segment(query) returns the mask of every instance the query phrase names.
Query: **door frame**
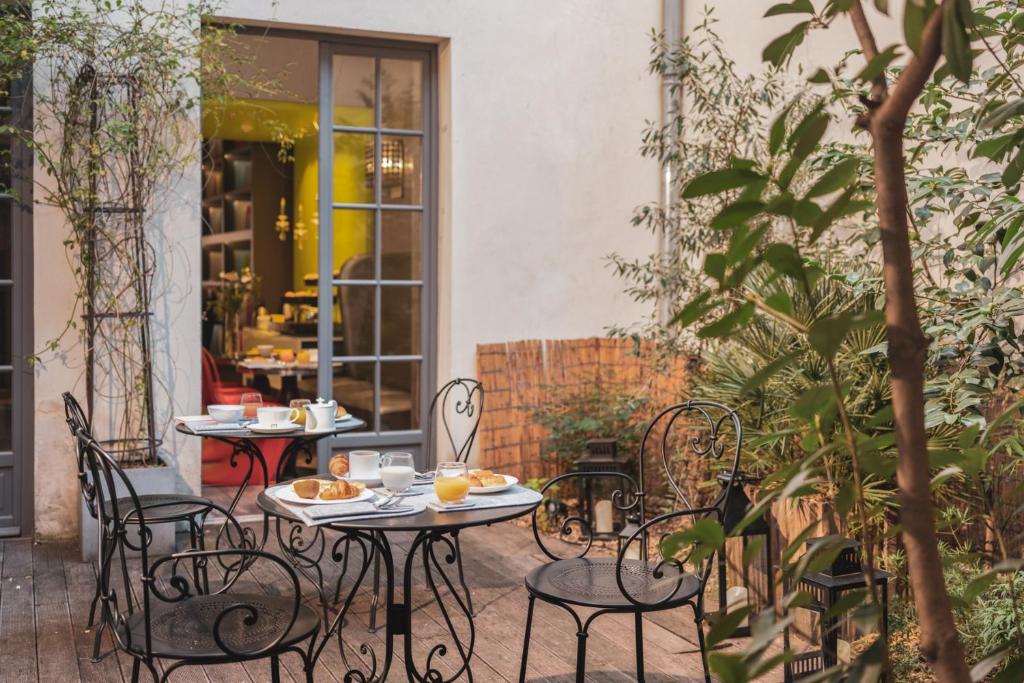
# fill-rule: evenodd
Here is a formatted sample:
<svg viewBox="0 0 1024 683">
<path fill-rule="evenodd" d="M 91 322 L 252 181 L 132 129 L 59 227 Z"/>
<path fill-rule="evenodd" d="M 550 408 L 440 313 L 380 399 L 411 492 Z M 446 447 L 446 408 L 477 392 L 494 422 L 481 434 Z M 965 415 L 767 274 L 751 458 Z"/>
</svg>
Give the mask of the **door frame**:
<svg viewBox="0 0 1024 683">
<path fill-rule="evenodd" d="M 11 204 L 5 209 L 11 211 L 11 282 L 12 290 L 10 318 L 11 330 L 11 450 L 14 465 L 17 526 L 0 528 L 0 538 L 14 536 L 30 537 L 34 532 L 34 372 L 27 358 L 32 354 L 34 318 L 32 302 L 33 265 L 33 154 L 27 146 L 14 139 L 11 146 L 11 182 L 14 195 L 4 200 Z M 24 79 L 12 85 L 9 114 L 13 123 L 23 128 L 31 128 L 33 119 L 32 77 L 28 73 Z"/>
<path fill-rule="evenodd" d="M 318 260 L 318 279 L 320 283 L 333 281 L 333 226 L 334 210 L 333 183 L 334 141 L 332 56 L 339 53 L 380 57 L 417 55 L 424 64 L 423 92 L 422 157 L 424 161 L 421 236 L 423 263 L 421 298 L 422 314 L 420 334 L 421 380 L 419 388 L 419 429 L 385 432 L 350 432 L 322 441 L 318 455 L 319 471 L 326 472 L 330 453 L 334 448 L 385 447 L 406 447 L 422 455 L 427 432 L 429 405 L 436 385 L 438 334 L 437 327 L 437 264 L 438 244 L 437 201 L 438 169 L 437 52 L 436 45 L 385 40 L 353 39 L 334 36 L 320 41 L 320 61 L 318 165 L 320 233 Z M 319 316 L 318 345 L 321 361 L 318 371 L 318 388 L 320 395 L 331 397 L 333 390 L 333 354 L 325 354 L 324 350 L 333 350 L 333 317 Z M 319 311 L 333 311 L 334 287 L 319 286 Z M 376 392 L 374 415 L 379 414 L 380 394 Z M 379 365 L 375 378 L 375 387 L 381 388 Z M 379 331 L 379 318 L 374 330 Z"/>
<path fill-rule="evenodd" d="M 439 215 L 439 70 L 438 43 L 351 35 L 335 32 L 279 27 L 270 22 L 252 22 L 236 28 L 240 34 L 301 39 L 319 42 L 318 120 L 331 122 L 328 130 L 333 131 L 331 56 L 337 48 L 378 55 L 391 51 L 398 57 L 418 52 L 424 64 L 422 147 L 423 185 L 421 244 L 423 251 L 421 345 L 421 381 L 419 389 L 419 429 L 377 433 L 351 432 L 318 442 L 318 468 L 325 473 L 332 450 L 365 447 L 408 447 L 422 454 L 429 431 L 429 406 L 437 386 L 439 335 Z M 333 280 L 333 188 L 329 185 L 325 188 L 325 179 L 334 175 L 321 172 L 326 167 L 333 169 L 333 139 L 322 134 L 318 141 L 319 205 L 318 281 L 323 282 Z M 317 375 L 318 394 L 329 399 L 333 391 L 333 362 L 322 362 L 333 358 L 332 354 L 324 354 L 323 349 L 333 349 L 333 325 L 321 317 L 317 334 L 320 363 Z M 318 307 L 321 311 L 333 309 L 333 287 L 319 287 Z"/>
</svg>

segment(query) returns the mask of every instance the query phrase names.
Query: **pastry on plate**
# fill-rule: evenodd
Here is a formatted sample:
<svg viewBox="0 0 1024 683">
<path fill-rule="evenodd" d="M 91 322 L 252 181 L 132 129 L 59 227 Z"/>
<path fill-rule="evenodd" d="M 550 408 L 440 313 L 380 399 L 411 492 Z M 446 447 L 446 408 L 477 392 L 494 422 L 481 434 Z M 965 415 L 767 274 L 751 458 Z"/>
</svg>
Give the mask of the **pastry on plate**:
<svg viewBox="0 0 1024 683">
<path fill-rule="evenodd" d="M 345 480 L 337 480 L 327 484 L 321 489 L 320 494 L 321 500 L 343 500 L 353 498 L 359 495 L 362 491 L 363 487 Z"/>
<path fill-rule="evenodd" d="M 470 470 L 469 477 L 471 486 L 476 487 L 487 487 L 502 486 L 506 484 L 506 481 L 502 475 L 496 474 L 489 470 L 481 469 Z"/>
<path fill-rule="evenodd" d="M 348 474 L 349 470 L 349 463 L 348 456 L 344 455 L 337 455 L 332 457 L 329 463 L 329 470 L 331 474 L 337 477 L 342 477 Z"/>
<path fill-rule="evenodd" d="M 299 497 L 306 499 L 315 499 L 320 491 L 320 480 L 312 479 L 300 479 L 292 482 L 292 488 Z"/>
</svg>

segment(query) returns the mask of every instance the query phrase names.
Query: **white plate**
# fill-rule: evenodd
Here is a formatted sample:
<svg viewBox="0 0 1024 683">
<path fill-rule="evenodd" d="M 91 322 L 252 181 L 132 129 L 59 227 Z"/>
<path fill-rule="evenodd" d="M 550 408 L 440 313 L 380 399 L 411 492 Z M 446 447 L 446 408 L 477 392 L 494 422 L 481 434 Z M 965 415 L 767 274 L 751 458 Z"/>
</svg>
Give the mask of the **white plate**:
<svg viewBox="0 0 1024 683">
<path fill-rule="evenodd" d="M 382 480 L 379 478 L 360 478 L 352 479 L 347 474 L 342 476 L 332 475 L 337 479 L 342 479 L 347 481 L 351 481 L 363 484 L 369 488 L 376 488 L 382 486 Z"/>
<path fill-rule="evenodd" d="M 365 489 L 358 495 L 351 498 L 339 500 L 323 500 L 318 497 L 313 499 L 303 498 L 297 495 L 291 486 L 287 486 L 278 490 L 274 493 L 275 497 L 282 501 L 295 504 L 318 505 L 337 503 L 349 503 L 367 500 L 373 498 L 375 494 L 370 489 Z"/>
<path fill-rule="evenodd" d="M 280 424 L 265 425 L 254 423 L 248 426 L 249 431 L 259 434 L 281 434 L 294 432 L 302 427 L 297 424 Z"/>
<path fill-rule="evenodd" d="M 497 475 L 504 477 L 506 484 L 501 486 L 479 487 L 470 486 L 469 494 L 488 494 L 501 492 L 506 490 L 517 484 L 519 480 L 515 477 L 510 475 Z"/>
</svg>

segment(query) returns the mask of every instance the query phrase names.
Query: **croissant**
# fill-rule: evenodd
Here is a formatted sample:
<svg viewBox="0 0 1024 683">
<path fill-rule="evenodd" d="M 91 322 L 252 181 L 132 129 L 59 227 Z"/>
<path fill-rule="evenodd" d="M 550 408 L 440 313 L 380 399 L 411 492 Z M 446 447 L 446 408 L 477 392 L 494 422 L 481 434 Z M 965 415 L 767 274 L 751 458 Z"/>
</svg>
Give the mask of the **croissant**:
<svg viewBox="0 0 1024 683">
<path fill-rule="evenodd" d="M 344 480 L 337 480 L 325 486 L 320 492 L 320 498 L 323 500 L 342 500 L 352 498 L 358 496 L 361 492 L 362 488 Z"/>
<path fill-rule="evenodd" d="M 335 455 L 329 462 L 329 470 L 331 474 L 337 477 L 342 477 L 348 474 L 349 470 L 349 461 L 347 455 Z"/>
</svg>

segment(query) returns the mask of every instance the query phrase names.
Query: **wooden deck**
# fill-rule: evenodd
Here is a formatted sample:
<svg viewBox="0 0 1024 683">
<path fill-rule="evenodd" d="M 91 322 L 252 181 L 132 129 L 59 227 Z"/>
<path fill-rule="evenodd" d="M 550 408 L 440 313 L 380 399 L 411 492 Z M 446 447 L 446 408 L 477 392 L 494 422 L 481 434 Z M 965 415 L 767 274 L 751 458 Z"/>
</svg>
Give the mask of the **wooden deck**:
<svg viewBox="0 0 1024 683">
<path fill-rule="evenodd" d="M 95 664 L 90 662 L 92 635 L 85 627 L 93 586 L 93 566 L 79 561 L 76 544 L 40 544 L 19 540 L 0 543 L 0 681 L 130 681 L 130 662 L 114 653 Z M 472 668 L 475 681 L 517 681 L 527 600 L 523 586 L 524 574 L 544 559 L 528 530 L 505 523 L 488 529 L 470 529 L 461 536 L 467 576 L 476 606 L 477 646 Z M 645 679 L 651 683 L 704 680 L 689 609 L 656 615 L 645 624 Z M 528 680 L 549 683 L 574 680 L 575 627 L 563 611 L 537 601 Z M 588 642 L 588 681 L 630 681 L 635 680 L 632 617 L 605 616 L 597 621 Z M 175 673 L 170 680 L 249 682 L 269 680 L 269 664 L 265 662 L 186 668 Z M 424 658 L 428 644 L 444 631 L 441 614 L 432 602 L 413 613 L 417 658 Z M 370 642 L 379 653 L 383 645 L 383 633 L 367 634 L 368 596 L 359 598 L 345 633 L 354 647 L 348 657 L 359 657 L 358 643 Z M 339 681 L 345 669 L 336 645 L 330 643 L 316 669 L 317 681 Z M 257 589 L 273 593 L 284 577 L 273 567 L 256 572 L 251 578 Z M 291 654 L 282 658 L 284 680 L 303 681 L 299 659 Z M 396 655 L 388 681 L 405 681 L 399 636 Z M 393 541 L 398 567 L 412 536 L 398 535 Z M 419 605 L 427 599 L 419 576 L 419 590 L 413 603 Z M 310 583 L 303 581 L 308 601 L 315 602 Z M 770 680 L 782 680 L 778 671 Z"/>
</svg>

